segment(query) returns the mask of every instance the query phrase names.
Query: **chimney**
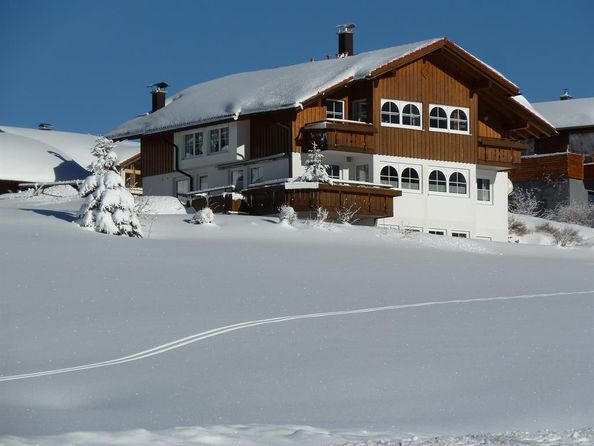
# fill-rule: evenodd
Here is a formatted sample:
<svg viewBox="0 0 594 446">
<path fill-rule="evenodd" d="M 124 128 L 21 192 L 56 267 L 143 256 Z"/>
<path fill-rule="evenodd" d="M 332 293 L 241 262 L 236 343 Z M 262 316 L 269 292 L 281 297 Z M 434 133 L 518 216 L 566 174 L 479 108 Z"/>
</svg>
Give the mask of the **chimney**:
<svg viewBox="0 0 594 446">
<path fill-rule="evenodd" d="M 338 57 L 344 57 L 353 55 L 353 36 L 354 32 L 355 24 L 351 23 L 340 25 L 337 26 L 338 30 Z"/>
<path fill-rule="evenodd" d="M 572 96 L 568 93 L 568 89 L 566 88 L 565 88 L 562 95 L 560 96 L 560 100 L 568 100 L 572 99 Z"/>
<path fill-rule="evenodd" d="M 152 108 L 151 113 L 157 111 L 165 106 L 166 93 L 166 89 L 169 85 L 165 82 L 161 82 L 153 84 L 146 86 L 152 89 L 151 93 L 152 97 Z"/>
<path fill-rule="evenodd" d="M 38 125 L 38 129 L 40 130 L 44 130 L 49 131 L 53 130 L 53 125 L 50 123 L 41 123 Z"/>
</svg>

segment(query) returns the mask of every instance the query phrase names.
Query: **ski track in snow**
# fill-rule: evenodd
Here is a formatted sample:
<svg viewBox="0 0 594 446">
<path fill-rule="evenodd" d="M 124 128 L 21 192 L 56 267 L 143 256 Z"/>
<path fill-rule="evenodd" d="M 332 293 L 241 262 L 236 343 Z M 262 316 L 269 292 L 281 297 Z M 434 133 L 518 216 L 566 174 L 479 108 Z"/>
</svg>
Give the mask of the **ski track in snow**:
<svg viewBox="0 0 594 446">
<path fill-rule="evenodd" d="M 528 299 L 563 296 L 568 296 L 594 294 L 594 290 L 584 291 L 562 292 L 492 297 L 469 299 L 460 299 L 444 301 L 436 301 L 358 309 L 315 313 L 278 317 L 244 322 L 217 328 L 202 332 L 123 357 L 110 360 L 83 365 L 51 370 L 14 375 L 0 376 L 0 382 L 28 379 L 105 367 L 114 366 L 147 358 L 180 348 L 190 344 L 227 333 L 257 326 L 299 320 L 360 314 L 444 305 Z"/>
</svg>

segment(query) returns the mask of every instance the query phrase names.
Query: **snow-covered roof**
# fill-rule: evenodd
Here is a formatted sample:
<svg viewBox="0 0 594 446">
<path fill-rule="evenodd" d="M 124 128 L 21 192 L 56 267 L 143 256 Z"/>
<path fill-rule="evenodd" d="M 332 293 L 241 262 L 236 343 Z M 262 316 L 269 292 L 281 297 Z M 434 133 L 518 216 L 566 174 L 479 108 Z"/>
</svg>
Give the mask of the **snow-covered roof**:
<svg viewBox="0 0 594 446">
<path fill-rule="evenodd" d="M 440 41 L 447 41 L 443 37 L 389 48 L 366 52 L 349 57 L 311 62 L 271 69 L 236 74 L 194 85 L 174 95 L 166 106 L 152 113 L 135 118 L 123 124 L 109 133 L 108 138 L 124 138 L 193 126 L 228 119 L 238 119 L 240 115 L 299 107 L 304 102 L 327 90 L 343 83 L 368 77 L 373 72 L 391 63 Z M 493 74 L 514 85 L 490 66 L 471 56 Z"/>
<path fill-rule="evenodd" d="M 520 94 L 521 95 L 512 96 L 512 99 L 526 109 L 552 127 L 557 127 L 553 123 L 535 109 L 534 105 L 527 100 L 524 96 Z"/>
<path fill-rule="evenodd" d="M 97 136 L 70 132 L 52 131 L 5 126 L 0 126 L 0 179 L 9 181 L 38 182 L 61 181 L 85 178 L 89 173 L 86 169 L 94 159 L 90 151 L 95 144 Z M 117 143 L 115 151 L 120 162 L 127 160 L 140 153 L 140 146 L 138 142 L 127 141 Z"/>
<path fill-rule="evenodd" d="M 84 178 L 89 173 L 67 155 L 58 149 L 31 138 L 9 133 L 0 132 L 0 180 L 28 182 L 40 182 L 61 181 Z"/>
<path fill-rule="evenodd" d="M 586 127 L 594 127 L 594 98 L 582 98 L 580 99 L 560 100 L 535 103 L 532 104 L 534 108 L 558 129 Z"/>
<path fill-rule="evenodd" d="M 64 154 L 84 168 L 90 165 L 94 159 L 91 153 L 91 149 L 95 144 L 97 136 L 88 134 L 50 130 L 44 130 L 6 126 L 0 125 L 0 132 L 16 135 L 36 141 L 45 146 L 50 147 L 54 150 Z M 120 163 L 127 160 L 140 153 L 140 143 L 131 141 L 118 142 L 115 149 Z"/>
</svg>

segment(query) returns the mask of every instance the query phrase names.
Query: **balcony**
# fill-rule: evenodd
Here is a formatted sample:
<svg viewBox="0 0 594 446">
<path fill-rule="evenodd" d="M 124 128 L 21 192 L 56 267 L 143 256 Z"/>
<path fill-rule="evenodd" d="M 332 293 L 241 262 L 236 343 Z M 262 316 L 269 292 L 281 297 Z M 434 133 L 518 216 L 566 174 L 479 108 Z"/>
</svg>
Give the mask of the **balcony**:
<svg viewBox="0 0 594 446">
<path fill-rule="evenodd" d="M 505 139 L 488 138 L 484 137 L 478 137 L 478 164 L 500 167 L 510 169 L 519 167 L 522 161 L 522 151 L 528 149 L 527 145 L 519 142 Z"/>
<path fill-rule="evenodd" d="M 321 150 L 333 150 L 360 153 L 376 153 L 375 138 L 376 131 L 372 124 L 364 123 L 355 121 L 333 120 L 326 120 L 305 125 L 301 130 L 298 138 L 298 142 L 302 147 L 303 151 L 310 150 L 314 141 Z"/>
</svg>

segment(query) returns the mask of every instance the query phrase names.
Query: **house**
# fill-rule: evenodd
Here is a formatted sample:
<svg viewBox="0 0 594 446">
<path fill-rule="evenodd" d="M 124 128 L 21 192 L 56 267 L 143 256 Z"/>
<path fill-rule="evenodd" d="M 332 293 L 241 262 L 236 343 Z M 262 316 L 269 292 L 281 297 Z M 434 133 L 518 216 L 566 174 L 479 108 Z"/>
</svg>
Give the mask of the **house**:
<svg viewBox="0 0 594 446">
<path fill-rule="evenodd" d="M 18 185 L 22 183 L 42 183 L 83 179 L 90 174 L 87 168 L 94 159 L 91 150 L 98 136 L 70 132 L 56 131 L 48 124 L 40 124 L 38 129 L 14 127 L 0 125 L 0 193 L 15 192 L 19 190 Z M 141 180 L 140 163 L 140 148 L 138 143 L 126 141 L 118 144 L 116 151 L 120 159 L 119 166 L 128 186 L 138 186 Z"/>
<path fill-rule="evenodd" d="M 559 100 L 531 104 L 535 110 L 555 126 L 557 134 L 553 136 L 530 140 L 530 148 L 522 158 L 521 168 L 515 170 L 509 174 L 516 187 L 531 189 L 546 210 L 561 204 L 594 202 L 594 98 L 573 99 L 566 90 Z"/>
<path fill-rule="evenodd" d="M 373 216 L 377 223 L 437 234 L 507 241 L 507 219 L 508 171 L 520 165 L 524 139 L 555 135 L 555 129 L 522 101 L 518 87 L 498 72 L 445 37 L 352 55 L 353 26 L 339 29 L 339 58 L 232 75 L 198 84 L 176 93 L 167 104 L 161 87 L 153 91 L 153 111 L 122 124 L 107 135 L 115 139 L 140 138 L 145 194 L 173 195 L 190 191 L 206 191 L 231 185 L 246 196 L 253 212 L 274 211 L 265 201 L 287 199 L 287 191 L 303 187 L 286 180 L 302 175 L 307 154 L 314 142 L 323 150 L 330 175 L 335 179 L 334 195 L 326 200 L 341 200 L 337 187 L 369 195 L 362 208 L 377 208 Z M 387 198 L 380 192 L 402 191 Z"/>
</svg>

